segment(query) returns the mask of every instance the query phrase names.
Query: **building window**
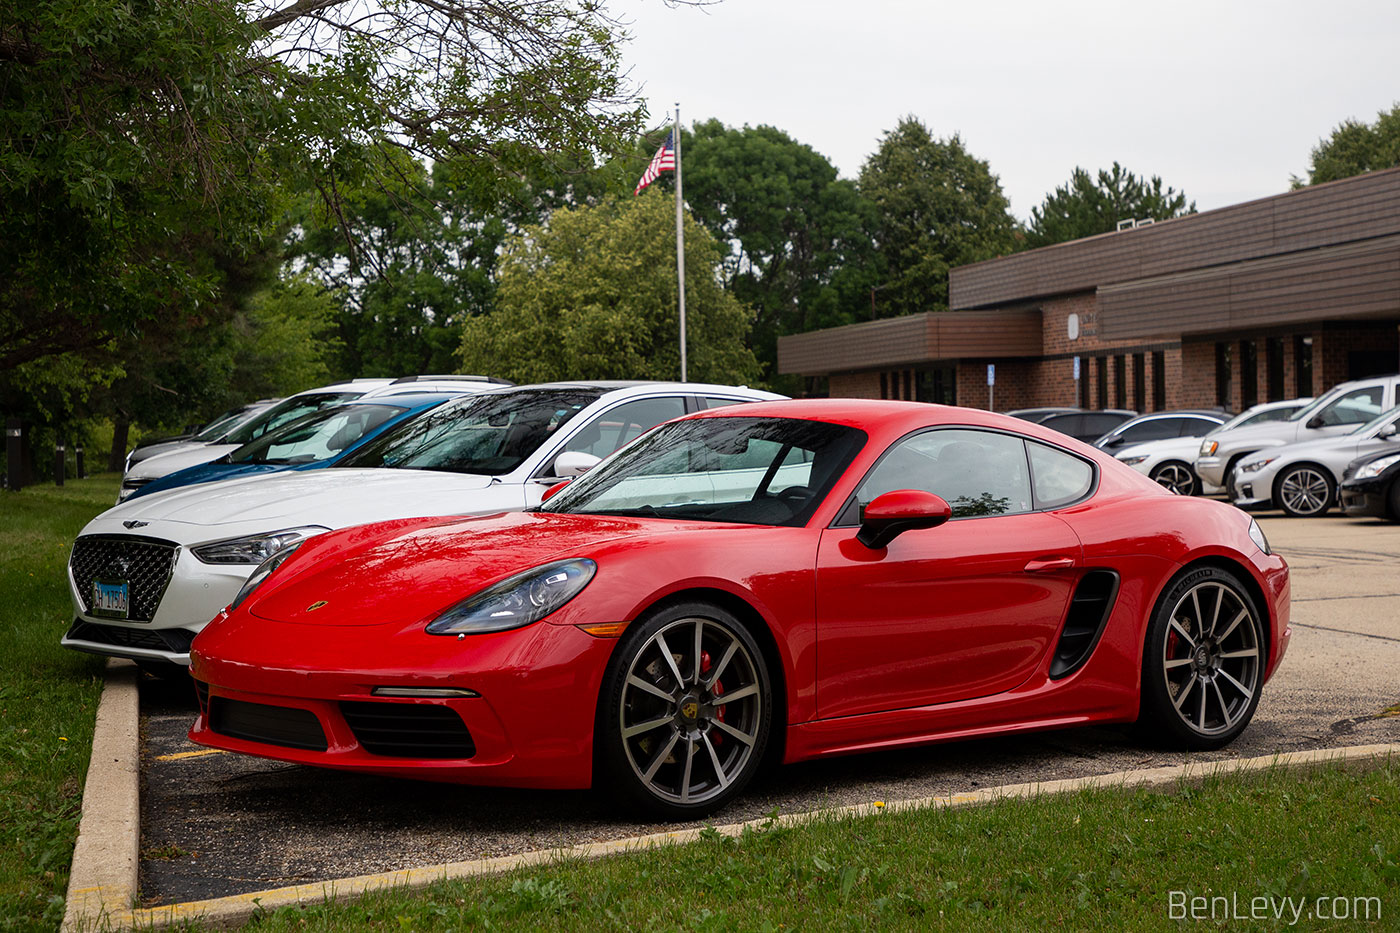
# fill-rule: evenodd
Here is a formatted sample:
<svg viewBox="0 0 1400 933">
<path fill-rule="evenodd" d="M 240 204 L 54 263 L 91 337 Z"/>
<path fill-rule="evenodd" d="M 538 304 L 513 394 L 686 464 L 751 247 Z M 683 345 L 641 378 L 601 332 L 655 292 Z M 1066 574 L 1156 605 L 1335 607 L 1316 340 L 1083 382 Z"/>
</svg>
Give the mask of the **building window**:
<svg viewBox="0 0 1400 933">
<path fill-rule="evenodd" d="M 1147 410 L 1145 378 L 1145 358 L 1143 353 L 1133 354 L 1132 360 L 1133 370 L 1133 395 L 1134 407 L 1139 413 Z"/>
<path fill-rule="evenodd" d="M 1126 408 L 1126 359 L 1124 355 L 1115 355 L 1114 360 L 1114 390 L 1115 408 L 1122 409 Z"/>
<path fill-rule="evenodd" d="M 880 372 L 880 398 L 883 400 L 890 398 L 888 388 L 888 375 L 884 372 Z"/>
<path fill-rule="evenodd" d="M 1250 340 L 1242 340 L 1240 347 L 1241 410 L 1248 409 L 1258 403 L 1258 354 L 1256 341 Z"/>
<path fill-rule="evenodd" d="M 1081 364 L 1080 375 L 1076 381 L 1077 399 L 1076 404 L 1081 408 L 1086 409 L 1090 407 L 1089 400 L 1090 396 L 1089 387 L 1090 378 L 1089 373 L 1089 362 L 1087 358 L 1082 359 L 1076 358 Z"/>
<path fill-rule="evenodd" d="M 1167 407 L 1166 402 L 1166 384 L 1165 375 L 1164 352 L 1155 350 L 1152 355 L 1153 377 L 1153 410 L 1158 411 L 1163 410 Z"/>
<path fill-rule="evenodd" d="M 911 370 L 905 370 L 903 373 L 903 399 L 911 402 L 914 398 L 913 379 L 913 374 Z"/>
<path fill-rule="evenodd" d="M 1285 389 L 1284 358 L 1284 343 L 1282 338 L 1276 337 L 1266 338 L 1266 357 L 1267 401 L 1271 402 L 1283 400 Z"/>
<path fill-rule="evenodd" d="M 923 402 L 950 405 L 956 405 L 956 368 L 950 364 L 918 372 L 916 386 L 916 400 Z"/>
<path fill-rule="evenodd" d="M 1095 364 L 1097 408 L 1104 409 L 1108 407 L 1108 393 L 1107 378 L 1108 372 L 1107 357 L 1100 356 L 1095 359 Z"/>
<path fill-rule="evenodd" d="M 1295 397 L 1308 397 L 1314 394 L 1313 381 L 1313 338 L 1309 335 L 1296 335 L 1294 338 L 1295 384 Z"/>
<path fill-rule="evenodd" d="M 1231 347 L 1229 343 L 1220 342 L 1215 344 L 1216 356 L 1216 404 L 1227 410 L 1231 408 Z"/>
</svg>

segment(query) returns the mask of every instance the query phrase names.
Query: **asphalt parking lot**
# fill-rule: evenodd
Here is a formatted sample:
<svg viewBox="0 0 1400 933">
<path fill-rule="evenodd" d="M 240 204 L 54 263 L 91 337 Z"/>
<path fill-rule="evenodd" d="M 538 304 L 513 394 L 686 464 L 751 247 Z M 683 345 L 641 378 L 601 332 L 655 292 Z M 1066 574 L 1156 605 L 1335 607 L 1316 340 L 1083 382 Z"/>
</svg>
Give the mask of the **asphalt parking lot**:
<svg viewBox="0 0 1400 933">
<path fill-rule="evenodd" d="M 589 793 L 496 790 L 412 782 L 285 765 L 201 749 L 184 738 L 196 708 L 189 684 L 167 684 L 147 678 L 142 684 L 141 889 L 144 906 L 249 892 L 273 887 L 629 836 L 658 829 L 619 819 Z M 1003 784 L 1084 776 L 1193 760 L 1241 758 L 1306 749 L 1400 741 L 1400 525 L 1337 517 L 1294 521 L 1270 513 L 1259 518 L 1275 550 L 1286 556 L 1293 570 L 1293 638 L 1286 661 L 1265 690 L 1253 723 L 1240 740 L 1221 752 L 1191 756 L 1143 748 L 1119 728 L 1091 728 L 1003 739 L 957 743 L 789 766 L 768 775 L 717 819 L 726 822 L 833 805 L 954 793 Z"/>
</svg>

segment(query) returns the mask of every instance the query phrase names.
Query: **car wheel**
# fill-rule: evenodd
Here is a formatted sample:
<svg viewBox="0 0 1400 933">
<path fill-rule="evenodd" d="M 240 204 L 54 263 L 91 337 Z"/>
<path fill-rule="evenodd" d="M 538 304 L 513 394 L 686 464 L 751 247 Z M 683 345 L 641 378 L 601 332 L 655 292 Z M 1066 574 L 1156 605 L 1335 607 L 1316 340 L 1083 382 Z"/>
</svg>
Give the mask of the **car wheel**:
<svg viewBox="0 0 1400 933">
<path fill-rule="evenodd" d="M 1276 480 L 1275 503 L 1290 517 L 1312 517 L 1321 515 L 1328 511 L 1335 495 L 1335 482 L 1325 469 L 1311 464 L 1301 464 L 1286 469 Z"/>
<path fill-rule="evenodd" d="M 1141 731 L 1176 747 L 1200 750 L 1220 748 L 1235 739 L 1246 727 L 1254 714 L 1262 687 L 1265 657 L 1264 626 L 1253 600 L 1235 575 L 1216 566 L 1192 569 L 1172 584 L 1159 602 L 1148 628 L 1143 665 Z"/>
<path fill-rule="evenodd" d="M 694 819 L 716 811 L 741 791 L 762 764 L 771 728 L 773 705 L 771 682 L 761 651 L 749 630 L 729 612 L 712 604 L 690 602 L 669 606 L 631 625 L 610 662 L 599 704 L 598 746 L 607 789 L 625 805 L 664 819 Z"/>
<path fill-rule="evenodd" d="M 1154 468 L 1149 477 L 1164 487 L 1180 495 L 1195 496 L 1201 493 L 1200 481 L 1190 466 L 1180 461 L 1167 461 Z"/>
</svg>

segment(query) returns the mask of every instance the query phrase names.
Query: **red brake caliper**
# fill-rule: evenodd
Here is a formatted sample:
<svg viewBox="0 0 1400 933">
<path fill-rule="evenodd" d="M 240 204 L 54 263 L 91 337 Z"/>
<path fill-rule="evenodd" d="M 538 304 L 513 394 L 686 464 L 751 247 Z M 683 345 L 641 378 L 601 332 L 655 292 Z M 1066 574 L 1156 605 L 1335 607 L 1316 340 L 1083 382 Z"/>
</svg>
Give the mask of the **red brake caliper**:
<svg viewBox="0 0 1400 933">
<path fill-rule="evenodd" d="M 700 669 L 702 675 L 708 673 L 712 667 L 712 658 L 708 651 L 702 651 Z M 717 748 L 723 743 L 724 737 L 720 731 L 712 731 L 710 735 L 711 742 Z M 714 684 L 711 692 L 717 697 L 722 696 L 724 692 L 722 681 L 718 681 Z M 725 722 L 725 708 L 721 706 L 716 709 L 716 719 L 721 722 Z"/>
</svg>

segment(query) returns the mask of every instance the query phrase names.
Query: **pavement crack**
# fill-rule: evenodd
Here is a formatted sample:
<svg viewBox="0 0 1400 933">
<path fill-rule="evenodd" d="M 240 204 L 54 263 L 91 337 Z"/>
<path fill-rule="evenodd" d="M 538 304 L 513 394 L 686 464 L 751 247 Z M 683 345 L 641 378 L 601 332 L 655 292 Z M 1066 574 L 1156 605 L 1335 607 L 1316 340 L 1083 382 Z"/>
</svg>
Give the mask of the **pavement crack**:
<svg viewBox="0 0 1400 933">
<path fill-rule="evenodd" d="M 1374 635 L 1369 633 L 1357 632 L 1336 628 L 1292 621 L 1290 625 L 1302 628 L 1312 629 L 1350 635 L 1395 643 L 1400 643 L 1400 638 L 1389 636 Z"/>
<path fill-rule="evenodd" d="M 1400 594 L 1355 594 L 1357 595 L 1308 597 L 1304 598 L 1293 597 L 1292 602 L 1297 603 L 1319 601 L 1365 599 L 1383 599 L 1400 598 Z"/>
</svg>

